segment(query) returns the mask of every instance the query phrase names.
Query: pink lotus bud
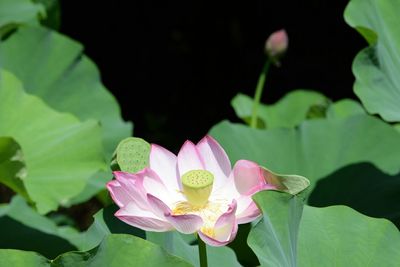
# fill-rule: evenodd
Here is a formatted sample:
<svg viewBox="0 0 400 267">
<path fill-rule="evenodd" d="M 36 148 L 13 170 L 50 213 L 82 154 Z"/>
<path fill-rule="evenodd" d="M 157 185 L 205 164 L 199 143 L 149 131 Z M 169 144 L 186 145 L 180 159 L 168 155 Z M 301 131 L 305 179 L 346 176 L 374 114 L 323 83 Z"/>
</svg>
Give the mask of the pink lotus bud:
<svg viewBox="0 0 400 267">
<path fill-rule="evenodd" d="M 272 60 L 277 62 L 280 56 L 287 50 L 288 44 L 288 36 L 285 30 L 283 29 L 282 29 L 271 34 L 267 40 L 265 46 L 265 50 L 267 54 Z"/>
</svg>

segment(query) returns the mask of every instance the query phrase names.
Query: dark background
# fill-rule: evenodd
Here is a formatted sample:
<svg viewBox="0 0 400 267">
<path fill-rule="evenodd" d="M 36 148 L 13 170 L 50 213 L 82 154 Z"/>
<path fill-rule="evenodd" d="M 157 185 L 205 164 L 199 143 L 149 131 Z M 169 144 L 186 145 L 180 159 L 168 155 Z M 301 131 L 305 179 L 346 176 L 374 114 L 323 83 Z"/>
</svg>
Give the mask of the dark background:
<svg viewBox="0 0 400 267">
<path fill-rule="evenodd" d="M 231 98 L 240 91 L 252 96 L 264 59 L 263 49 L 265 40 L 271 32 L 283 28 L 287 30 L 289 37 L 289 49 L 283 60 L 282 68 L 272 68 L 267 79 L 266 89 L 261 101 L 268 103 L 274 102 L 291 90 L 302 88 L 318 90 L 334 100 L 345 97 L 354 97 L 352 87 L 354 79 L 351 70 L 351 63 L 357 52 L 366 45 L 362 38 L 344 22 L 343 11 L 348 1 L 305 0 L 301 1 L 215 1 L 211 3 L 204 1 L 70 1 L 65 0 L 61 2 L 62 18 L 61 32 L 84 44 L 86 54 L 96 62 L 101 72 L 104 84 L 117 98 L 121 106 L 123 117 L 134 122 L 136 135 L 176 151 L 186 138 L 197 141 L 216 123 L 224 119 L 238 121 L 230 105 Z"/>
</svg>

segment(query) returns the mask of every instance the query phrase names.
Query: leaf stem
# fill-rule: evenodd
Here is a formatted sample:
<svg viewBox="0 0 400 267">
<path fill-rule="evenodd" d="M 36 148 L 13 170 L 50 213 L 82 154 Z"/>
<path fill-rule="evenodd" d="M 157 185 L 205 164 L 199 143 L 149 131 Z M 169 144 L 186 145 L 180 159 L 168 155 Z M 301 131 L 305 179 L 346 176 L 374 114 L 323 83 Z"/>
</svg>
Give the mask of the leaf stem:
<svg viewBox="0 0 400 267">
<path fill-rule="evenodd" d="M 207 259 L 206 245 L 201 239 L 199 236 L 200 235 L 197 235 L 198 243 L 199 256 L 200 262 L 200 267 L 206 267 L 208 266 Z"/>
<path fill-rule="evenodd" d="M 263 67 L 262 71 L 259 77 L 254 97 L 252 113 L 250 124 L 250 127 L 255 128 L 257 128 L 257 114 L 258 108 L 264 87 L 266 78 L 269 68 L 271 64 L 271 60 L 268 58 L 265 63 Z"/>
</svg>

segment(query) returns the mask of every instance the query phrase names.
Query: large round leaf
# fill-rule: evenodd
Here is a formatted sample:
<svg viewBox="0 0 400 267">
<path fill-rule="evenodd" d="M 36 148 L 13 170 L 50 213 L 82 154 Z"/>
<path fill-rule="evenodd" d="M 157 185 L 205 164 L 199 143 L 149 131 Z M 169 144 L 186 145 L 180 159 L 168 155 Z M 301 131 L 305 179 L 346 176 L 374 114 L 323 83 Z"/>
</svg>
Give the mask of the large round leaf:
<svg viewBox="0 0 400 267">
<path fill-rule="evenodd" d="M 43 20 L 42 18 L 41 24 L 53 29 L 58 30 L 60 29 L 61 21 L 61 15 L 60 0 L 34 0 L 35 2 L 40 3 L 45 7 L 46 11 L 46 16 Z"/>
<path fill-rule="evenodd" d="M 311 267 L 316 266 L 350 266 L 357 267 L 378 266 L 393 267 L 398 266 L 400 259 L 400 253 L 398 249 L 400 246 L 400 235 L 398 229 L 390 222 L 384 219 L 378 219 L 365 216 L 345 206 L 335 206 L 324 208 L 317 208 L 305 206 L 299 232 L 298 252 L 299 266 Z"/>
<path fill-rule="evenodd" d="M 137 236 L 145 239 L 145 231 L 129 225 L 125 223 L 120 220 L 114 215 L 118 208 L 116 205 L 111 205 L 97 212 L 94 216 L 94 221 L 92 225 L 85 232 L 80 234 L 75 240 L 70 240 L 81 250 L 87 250 L 91 249 L 95 247 L 107 236 L 111 234 L 129 234 Z"/>
<path fill-rule="evenodd" d="M 119 220 L 114 215 L 118 208 L 114 204 L 101 210 L 94 215 L 94 221 L 87 231 L 81 232 L 71 226 L 63 225 L 57 225 L 54 221 L 49 218 L 39 214 L 32 208 L 19 196 L 14 196 L 9 204 L 0 205 L 0 237 L 0 248 L 9 248 L 35 251 L 49 258 L 54 258 L 60 254 L 68 251 L 75 250 L 85 251 L 96 248 L 107 235 L 120 233 L 131 234 L 145 239 L 145 231 L 131 226 Z"/>
<path fill-rule="evenodd" d="M 195 266 L 199 266 L 198 245 L 190 245 L 188 240 L 184 240 L 183 235 L 182 235 L 175 231 L 171 232 L 166 232 L 162 233 L 154 232 L 147 232 L 146 235 L 147 240 L 162 246 L 170 253 L 177 256 L 181 257 L 191 263 Z M 209 266 L 232 267 L 237 267 L 241 266 L 238 262 L 235 254 L 233 250 L 226 246 L 222 247 L 217 247 L 207 246 L 207 255 Z M 194 242 L 194 235 L 192 240 Z"/>
<path fill-rule="evenodd" d="M 317 92 L 304 90 L 297 90 L 290 92 L 277 102 L 271 105 L 261 104 L 258 108 L 258 128 L 267 128 L 269 129 L 281 127 L 292 127 L 296 126 L 308 118 L 319 117 L 324 116 L 324 110 L 328 105 L 329 99 Z M 246 95 L 238 94 L 232 99 L 231 104 L 235 111 L 238 117 L 249 123 L 252 114 L 253 104 L 253 99 Z M 319 115 L 315 114 L 317 110 L 321 110 Z"/>
<path fill-rule="evenodd" d="M 153 266 L 174 267 L 194 267 L 182 259 L 169 254 L 162 248 L 152 243 L 133 236 L 120 234 L 107 236 L 97 248 L 84 252 L 69 252 L 61 255 L 51 261 L 36 253 L 18 250 L 4 249 L 0 249 L 0 266 L 28 267 L 44 267 L 48 266 L 59 267 L 133 267 Z"/>
<path fill-rule="evenodd" d="M 400 203 L 400 173 L 395 175 L 389 175 L 384 173 L 369 163 L 359 163 L 350 165 L 340 169 L 326 177 L 318 181 L 315 188 L 309 198 L 309 204 L 317 207 L 321 207 L 340 204 L 349 206 L 364 214 L 375 217 L 383 217 L 389 219 L 393 222 L 400 228 L 400 220 L 399 207 L 394 203 Z"/>
<path fill-rule="evenodd" d="M 121 221 L 114 216 L 115 211 L 118 209 L 115 205 L 112 205 L 98 212 L 94 217 L 94 222 L 86 232 L 81 234 L 79 240 L 73 240 L 79 249 L 84 250 L 90 249 L 98 245 L 102 239 L 112 234 L 122 233 L 129 234 L 144 238 L 146 235 L 146 239 L 162 247 L 171 254 L 182 258 L 196 266 L 197 266 L 199 262 L 197 245 L 191 245 L 185 240 L 182 235 L 175 231 L 162 233 L 150 232 L 145 232 L 142 230 L 131 226 Z M 208 260 L 210 266 L 216 266 L 227 267 L 240 266 L 236 259 L 235 253 L 229 247 L 212 247 L 208 246 L 207 249 Z M 193 240 L 195 235 L 186 235 L 189 239 Z"/>
<path fill-rule="evenodd" d="M 24 23 L 37 23 L 39 16 L 44 16 L 45 10 L 43 6 L 30 0 L 0 0 L 0 36 L 16 25 Z"/>
<path fill-rule="evenodd" d="M 23 195 L 25 198 L 29 198 L 24 185 L 22 179 L 26 177 L 26 167 L 23 158 L 23 153 L 21 148 L 19 144 L 15 140 L 10 137 L 0 137 L 0 182 L 6 185 L 13 190 L 19 194 Z"/>
<path fill-rule="evenodd" d="M 81 122 L 72 115 L 59 113 L 50 108 L 38 98 L 25 93 L 20 82 L 12 74 L 2 71 L 0 75 L 0 136 L 11 136 L 18 142 L 23 150 L 28 173 L 23 181 L 30 198 L 35 202 L 39 212 L 44 213 L 56 209 L 58 205 L 65 204 L 82 190 L 90 176 L 100 170 L 105 168 L 101 138 L 101 130 L 98 124 L 94 121 Z"/>
<path fill-rule="evenodd" d="M 302 203 L 298 196 L 293 196 L 285 193 L 273 191 L 263 191 L 255 194 L 254 199 L 263 213 L 263 219 L 252 229 L 248 238 L 249 245 L 253 248 L 259 259 L 262 266 L 297 266 L 301 267 L 326 266 L 397 266 L 400 261 L 400 253 L 398 249 L 400 245 L 400 234 L 394 225 L 385 219 L 376 219 L 365 216 L 345 206 L 335 206 L 324 208 L 316 208 L 305 206 L 302 214 Z"/>
<path fill-rule="evenodd" d="M 356 115 L 343 119 L 337 118 L 305 121 L 296 129 L 279 129 L 263 130 L 253 129 L 240 124 L 233 124 L 225 121 L 213 127 L 210 133 L 222 144 L 233 162 L 242 158 L 253 160 L 275 171 L 282 173 L 295 173 L 307 177 L 311 182 L 311 190 L 315 185 L 316 181 L 342 167 L 349 164 L 363 162 L 370 162 L 385 172 L 391 174 L 397 174 L 400 169 L 399 161 L 400 155 L 400 135 L 393 127 L 373 117 L 365 115 Z"/>
<path fill-rule="evenodd" d="M 10 249 L 0 249 L 0 266 L 26 267 L 28 266 L 31 267 L 50 267 L 50 261 L 41 255 L 34 252 L 18 250 Z"/>
<path fill-rule="evenodd" d="M 55 222 L 46 217 L 39 214 L 33 209 L 19 196 L 16 196 L 12 199 L 10 204 L 6 204 L 0 205 L 0 248 L 17 249 L 35 251 L 49 258 L 53 258 L 62 253 L 72 250 L 76 250 L 83 241 L 83 237 L 78 231 L 71 227 L 67 226 L 57 226 Z M 97 246 L 101 242 L 99 241 L 90 248 Z"/>
<path fill-rule="evenodd" d="M 353 63 L 353 72 L 356 77 L 356 81 L 354 87 L 354 91 L 361 100 L 369 112 L 378 114 L 388 121 L 400 121 L 400 26 L 400 19 L 399 15 L 400 5 L 400 1 L 376 0 L 351 0 L 345 11 L 345 18 L 347 23 L 358 30 L 367 40 L 371 46 L 361 51 L 356 57 Z"/>
<path fill-rule="evenodd" d="M 131 135 L 132 124 L 121 121 L 119 105 L 114 98 L 101 83 L 99 73 L 95 65 L 89 58 L 82 54 L 82 45 L 54 31 L 43 28 L 26 26 L 19 28 L 17 32 L 10 36 L 4 43 L 0 44 L 0 66 L 16 75 L 22 82 L 26 91 L 40 97 L 53 108 L 59 111 L 72 113 L 82 120 L 93 119 L 100 120 L 107 159 L 111 159 L 112 153 L 120 140 Z"/>
<path fill-rule="evenodd" d="M 180 258 L 169 254 L 162 248 L 152 243 L 140 238 L 134 236 L 122 234 L 116 234 L 105 237 L 105 238 L 98 247 L 86 252 L 69 252 L 59 256 L 53 262 L 53 266 L 73 267 L 80 266 L 91 267 L 89 266 L 98 267 L 130 267 L 139 266 L 137 267 L 148 266 L 178 267 L 180 266 L 190 267 L 192 265 Z"/>
<path fill-rule="evenodd" d="M 326 117 L 329 118 L 344 118 L 356 115 L 366 114 L 366 112 L 360 103 L 351 99 L 342 99 L 338 101 L 331 104 L 328 108 L 326 112 Z"/>
<path fill-rule="evenodd" d="M 99 73 L 94 63 L 84 55 L 82 45 L 56 32 L 45 28 L 29 27 L 20 27 L 18 31 L 0 45 L 0 66 L 12 72 L 23 82 L 25 90 L 40 97 L 53 108 L 59 111 L 72 113 L 82 120 L 95 119 L 100 121 L 103 142 L 105 149 L 105 159 L 111 160 L 112 153 L 120 140 L 131 135 L 132 129 L 131 123 L 126 123 L 121 119 L 119 106 L 115 99 L 101 83 Z M 70 200 L 69 204 L 79 203 L 88 199 L 99 191 L 105 188 L 105 184 L 111 177 L 111 171 L 93 174 L 80 195 Z"/>
<path fill-rule="evenodd" d="M 248 237 L 248 243 L 258 257 L 262 266 L 296 266 L 297 260 L 297 239 L 300 220 L 303 208 L 303 203 L 301 197 L 275 192 L 267 192 L 265 191 L 252 196 L 263 213 L 263 219 L 253 227 Z"/>
<path fill-rule="evenodd" d="M 391 175 L 395 175 L 399 172 L 400 144 L 400 136 L 398 131 L 391 126 L 373 117 L 365 115 L 356 115 L 345 118 L 335 118 L 319 120 L 306 121 L 296 129 L 283 129 L 261 130 L 252 129 L 243 125 L 234 124 L 223 122 L 213 128 L 210 133 L 219 140 L 232 160 L 237 160 L 241 158 L 251 159 L 274 170 L 285 173 L 298 173 L 310 179 L 311 183 L 309 192 L 312 192 L 317 182 L 331 174 L 335 171 L 347 165 L 364 162 L 370 163 L 385 173 Z M 379 192 L 358 198 L 359 193 L 346 195 L 347 202 L 354 208 L 371 216 L 381 216 L 389 219 L 397 223 L 400 219 L 400 207 L 392 204 L 390 210 L 386 206 L 389 201 L 385 194 L 389 194 L 389 199 L 396 199 L 396 190 L 393 186 L 398 183 L 396 176 L 385 179 L 374 177 L 369 178 L 375 188 L 379 188 Z M 331 180 L 330 186 L 333 191 L 339 191 L 348 184 L 344 192 L 350 192 L 359 188 L 356 183 L 366 182 L 362 173 L 358 172 L 351 176 L 347 176 L 348 180 L 339 179 Z M 387 201 L 376 201 L 374 207 L 383 212 L 379 213 L 370 208 L 366 209 L 371 199 L 384 196 Z M 367 203 L 359 203 L 363 201 Z"/>
</svg>

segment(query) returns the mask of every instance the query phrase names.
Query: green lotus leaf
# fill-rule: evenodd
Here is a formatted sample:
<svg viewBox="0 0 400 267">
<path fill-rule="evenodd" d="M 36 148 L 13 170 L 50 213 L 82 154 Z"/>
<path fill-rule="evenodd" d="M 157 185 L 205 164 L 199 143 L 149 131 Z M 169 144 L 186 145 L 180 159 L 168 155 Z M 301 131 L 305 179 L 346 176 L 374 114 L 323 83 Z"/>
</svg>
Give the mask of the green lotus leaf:
<svg viewBox="0 0 400 267">
<path fill-rule="evenodd" d="M 189 245 L 194 239 L 194 235 L 182 235 L 175 231 L 171 232 L 158 233 L 154 232 L 144 232 L 143 230 L 130 226 L 116 218 L 114 214 L 119 207 L 112 205 L 95 214 L 94 218 L 94 222 L 85 233 L 82 233 L 79 240 L 74 240 L 80 250 L 88 250 L 98 245 L 102 239 L 112 234 L 122 233 L 134 235 L 148 240 L 164 248 L 171 254 L 182 258 L 196 266 L 197 266 L 199 262 L 197 245 Z M 235 253 L 229 247 L 221 247 L 219 248 L 207 246 L 207 253 L 210 266 L 232 267 L 236 266 L 240 266 L 236 259 Z"/>
<path fill-rule="evenodd" d="M 363 163 L 370 163 L 387 175 L 393 176 L 398 174 L 400 167 L 398 163 L 400 156 L 400 136 L 398 130 L 376 118 L 366 115 L 356 115 L 345 118 L 337 118 L 305 121 L 297 128 L 285 128 L 266 130 L 252 129 L 244 125 L 230 123 L 225 121 L 211 128 L 210 134 L 217 139 L 227 152 L 233 162 L 243 158 L 252 160 L 271 169 L 280 173 L 295 173 L 308 178 L 311 183 L 307 193 L 312 193 L 318 181 L 333 173 L 337 170 L 350 164 Z M 351 187 L 356 190 L 356 182 L 362 181 L 364 177 L 361 172 L 355 174 L 346 181 L 331 182 L 332 191 L 337 191 L 347 184 L 355 186 Z M 391 183 L 385 179 L 375 179 L 371 177 L 375 188 L 387 192 L 393 190 L 393 184 L 398 183 L 394 179 Z M 400 218 L 400 207 L 393 205 L 390 212 L 380 215 L 397 222 Z M 378 201 L 381 205 L 378 209 L 387 210 L 383 201 Z M 361 201 L 352 194 L 348 198 L 355 198 L 353 202 Z M 366 213 L 371 216 L 377 213 Z M 365 208 L 358 211 L 366 212 Z M 370 201 L 365 196 L 364 201 Z M 351 207 L 358 209 L 359 205 Z"/>
<path fill-rule="evenodd" d="M 22 179 L 26 177 L 26 168 L 23 157 L 23 153 L 21 148 L 19 144 L 13 139 L 9 137 L 0 137 L 0 183 L 3 183 L 14 191 L 28 199 L 29 197 L 27 193 L 24 185 Z"/>
<path fill-rule="evenodd" d="M 67 225 L 58 225 L 51 219 L 38 213 L 24 201 L 22 197 L 17 195 L 13 197 L 9 204 L 0 205 L 0 237 L 0 248 L 8 248 L 35 251 L 49 258 L 54 258 L 60 254 L 73 250 L 77 250 L 84 251 L 92 249 L 99 245 L 104 238 L 111 234 L 123 233 L 145 238 L 145 232 L 137 228 L 131 226 L 119 220 L 114 214 L 118 208 L 114 204 L 97 212 L 94 216 L 94 222 L 86 231 L 80 232 L 76 229 Z"/>
<path fill-rule="evenodd" d="M 250 232 L 248 238 L 248 243 L 259 259 L 261 266 L 296 266 L 297 260 L 297 239 L 299 226 L 303 208 L 303 203 L 301 197 L 271 191 L 271 192 L 264 191 L 254 195 L 253 198 L 263 213 L 263 219 L 254 226 Z"/>
<path fill-rule="evenodd" d="M 103 156 L 103 150 L 101 136 L 101 129 L 97 122 L 93 121 L 81 122 L 72 115 L 57 112 L 49 107 L 40 99 L 35 96 L 26 94 L 19 80 L 9 72 L 4 71 L 0 72 L 0 136 L 12 136 L 22 148 L 27 168 L 27 176 L 22 180 L 30 198 L 36 205 L 39 212 L 44 213 L 55 209 L 60 205 L 65 205 L 73 197 L 80 193 L 88 180 L 94 173 L 106 168 Z"/>
<path fill-rule="evenodd" d="M 263 213 L 263 218 L 252 229 L 248 238 L 248 243 L 254 250 L 262 266 L 297 266 L 301 267 L 326 266 L 397 266 L 400 259 L 400 253 L 397 249 L 400 245 L 400 235 L 396 227 L 390 222 L 384 219 L 378 219 L 365 216 L 345 206 L 334 206 L 325 208 L 303 207 L 301 197 L 275 191 L 263 191 L 252 196 Z"/>
<path fill-rule="evenodd" d="M 9 204 L 0 205 L 0 248 L 8 248 L 33 251 L 37 252 L 49 258 L 53 258 L 62 253 L 79 248 L 83 241 L 83 237 L 76 229 L 69 226 L 59 226 L 49 218 L 39 214 L 31 207 L 26 203 L 22 197 L 17 195 L 13 197 Z M 101 240 L 99 240 L 92 248 L 100 243 Z"/>
<path fill-rule="evenodd" d="M 171 232 L 165 232 L 161 233 L 157 232 L 146 232 L 146 239 L 163 247 L 170 253 L 177 256 L 182 258 L 189 262 L 195 266 L 199 266 L 198 245 L 191 245 L 190 243 L 194 242 L 194 235 L 183 235 L 175 231 Z M 207 246 L 207 255 L 209 266 L 233 267 L 237 267 L 241 266 L 238 262 L 235 254 L 233 250 L 226 246 L 222 247 L 217 247 Z"/>
<path fill-rule="evenodd" d="M 329 118 L 346 118 L 355 115 L 362 114 L 366 114 L 365 110 L 360 103 L 351 99 L 343 99 L 338 101 L 331 104 L 328 108 L 326 112 L 326 117 Z"/>
<path fill-rule="evenodd" d="M 61 23 L 61 13 L 60 4 L 59 0 L 34 0 L 34 2 L 42 4 L 45 8 L 46 12 L 46 16 L 43 20 L 42 18 L 41 24 L 46 26 L 55 30 L 59 30 Z"/>
<path fill-rule="evenodd" d="M 105 150 L 104 158 L 111 161 L 112 154 L 119 141 L 132 134 L 132 124 L 123 121 L 120 115 L 120 109 L 116 100 L 101 83 L 99 72 L 96 66 L 87 56 L 83 55 L 83 49 L 82 45 L 57 32 L 44 28 L 27 26 L 21 27 L 4 42 L 0 46 L 0 66 L 13 73 L 23 82 L 25 91 L 40 97 L 49 105 L 56 110 L 71 113 L 82 120 L 92 119 L 99 120 L 102 132 L 102 137 Z M 79 195 L 69 201 L 68 205 L 79 203 L 85 201 L 105 188 L 105 184 L 112 176 L 110 170 L 93 175 Z"/>
<path fill-rule="evenodd" d="M 22 27 L 0 46 L 1 67 L 12 72 L 21 80 L 26 91 L 41 98 L 55 110 L 71 113 L 82 120 L 97 119 L 101 122 L 104 143 L 106 151 L 106 158 L 111 159 L 112 154 L 119 141 L 131 134 L 131 124 L 122 121 L 118 104 L 114 97 L 106 89 L 101 83 L 99 73 L 94 63 L 87 57 L 82 54 L 82 45 L 54 31 L 38 27 Z"/>
<path fill-rule="evenodd" d="M 167 253 L 163 248 L 145 240 L 131 235 L 121 234 L 113 234 L 104 238 L 104 239 L 98 247 L 86 252 L 69 252 L 61 255 L 53 261 L 53 266 L 73 267 L 80 266 L 91 267 L 89 266 L 102 267 L 110 267 L 155 266 L 177 267 L 182 266 L 188 267 L 193 266 L 182 259 Z"/>
<path fill-rule="evenodd" d="M 32 2 L 31 0 L 0 0 L 0 38 L 3 34 L 7 33 L 16 26 L 20 24 L 29 23 L 38 24 L 38 19 L 45 16 L 45 8 L 41 4 Z"/>
<path fill-rule="evenodd" d="M 227 152 L 233 162 L 243 158 L 255 161 L 279 173 L 296 173 L 308 178 L 311 182 L 310 189 L 315 186 L 315 182 L 342 167 L 349 164 L 363 162 L 370 162 L 386 173 L 395 175 L 400 169 L 398 162 L 400 155 L 400 135 L 394 128 L 376 118 L 365 115 L 356 115 L 343 119 L 338 118 L 334 119 L 314 120 L 305 121 L 296 129 L 276 129 L 266 130 L 252 129 L 244 125 L 223 121 L 212 128 L 210 134 L 217 139 Z"/>
<path fill-rule="evenodd" d="M 400 9 L 400 1 L 367 0 L 351 0 L 347 7 L 344 14 L 346 22 L 362 34 L 371 46 L 358 53 L 353 63 L 353 72 L 356 78 L 354 86 L 354 91 L 361 100 L 366 109 L 371 113 L 378 114 L 387 121 L 393 122 L 400 121 L 400 26 L 400 19 L 398 10 Z"/>
<path fill-rule="evenodd" d="M 0 266 L 26 267 L 50 267 L 50 261 L 41 255 L 37 253 L 29 251 L 18 250 L 10 249 L 0 249 Z"/>
<path fill-rule="evenodd" d="M 391 220 L 396 226 L 400 228 L 399 206 L 392 203 L 400 203 L 400 173 L 393 175 L 388 175 L 369 163 L 359 163 L 346 166 L 340 169 L 318 181 L 315 188 L 309 197 L 308 202 L 311 206 L 322 207 L 334 205 L 346 205 L 351 207 L 364 214 L 375 217 L 383 217 Z"/>
<path fill-rule="evenodd" d="M 39 254 L 32 252 L 8 249 L 0 249 L 0 266 L 8 266 L 23 267 L 27 266 L 34 267 L 42 267 L 46 266 L 59 267 L 122 267 L 162 266 L 169 267 L 192 267 L 194 266 L 180 258 L 169 254 L 162 248 L 150 242 L 134 236 L 122 234 L 115 234 L 105 237 L 98 247 L 84 252 L 67 252 L 50 261 Z"/>
<path fill-rule="evenodd" d="M 335 206 L 324 208 L 317 208 L 306 206 L 305 205 L 299 231 L 298 241 L 298 258 L 299 266 L 305 266 L 309 267 L 316 266 L 352 266 L 356 267 L 375 266 L 397 266 L 400 261 L 400 251 L 397 249 L 400 245 L 400 235 L 398 229 L 390 222 L 385 219 L 372 218 L 361 214 L 345 206 Z"/>
<path fill-rule="evenodd" d="M 297 90 L 289 93 L 276 103 L 271 105 L 260 104 L 258 111 L 258 128 L 267 128 L 269 129 L 282 127 L 286 127 L 290 128 L 296 126 L 308 118 L 323 117 L 330 100 L 320 93 L 313 91 Z M 238 117 L 249 123 L 252 113 L 253 103 L 253 99 L 243 94 L 238 94 L 232 99 L 231 104 L 235 111 Z"/>
<path fill-rule="evenodd" d="M 145 231 L 142 230 L 129 225 L 123 222 L 116 217 L 114 215 L 118 208 L 116 205 L 111 205 L 97 212 L 94 216 L 94 220 L 93 224 L 89 227 L 87 231 L 83 232 L 74 242 L 79 249 L 80 250 L 88 250 L 93 248 L 97 246 L 103 239 L 105 237 L 111 234 L 128 234 L 137 236 L 141 238 L 145 238 Z"/>
</svg>

